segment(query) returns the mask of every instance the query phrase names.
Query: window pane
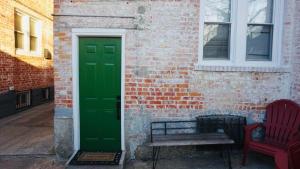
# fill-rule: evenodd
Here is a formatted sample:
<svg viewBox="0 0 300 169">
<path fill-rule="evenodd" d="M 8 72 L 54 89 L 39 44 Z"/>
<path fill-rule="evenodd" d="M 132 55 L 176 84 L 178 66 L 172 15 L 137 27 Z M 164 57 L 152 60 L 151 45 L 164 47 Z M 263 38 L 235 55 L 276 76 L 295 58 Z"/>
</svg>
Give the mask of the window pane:
<svg viewBox="0 0 300 169">
<path fill-rule="evenodd" d="M 205 3 L 205 21 L 208 22 L 230 22 L 230 18 L 231 2 L 230 0 L 206 0 Z"/>
<path fill-rule="evenodd" d="M 18 31 L 23 31 L 23 27 L 22 16 L 18 14 L 16 14 L 15 17 L 15 30 Z"/>
<path fill-rule="evenodd" d="M 23 43 L 24 45 L 24 35 L 22 33 L 16 32 L 15 33 L 15 48 L 22 49 L 24 48 Z"/>
<path fill-rule="evenodd" d="M 248 18 L 248 22 L 251 23 L 272 23 L 273 4 L 273 0 L 248 0 L 249 5 L 248 10 L 249 13 Z"/>
<path fill-rule="evenodd" d="M 30 50 L 32 51 L 36 51 L 37 49 L 37 38 L 33 36 L 30 36 Z"/>
<path fill-rule="evenodd" d="M 271 56 L 272 42 L 272 26 L 270 25 L 266 26 L 256 25 L 248 25 L 247 45 L 247 60 L 272 60 Z"/>
<path fill-rule="evenodd" d="M 33 36 L 37 36 L 36 23 L 34 20 L 30 19 L 30 35 Z"/>
<path fill-rule="evenodd" d="M 203 58 L 206 59 L 229 59 L 229 49 L 230 25 L 228 24 L 205 24 L 204 31 L 204 43 Z"/>
</svg>

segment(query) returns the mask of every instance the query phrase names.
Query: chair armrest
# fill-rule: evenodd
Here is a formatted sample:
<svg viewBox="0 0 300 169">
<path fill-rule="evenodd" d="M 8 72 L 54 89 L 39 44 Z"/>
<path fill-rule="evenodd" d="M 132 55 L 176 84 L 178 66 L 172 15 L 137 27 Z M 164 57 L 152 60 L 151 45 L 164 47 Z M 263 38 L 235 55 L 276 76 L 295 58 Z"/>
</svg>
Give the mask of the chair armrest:
<svg viewBox="0 0 300 169">
<path fill-rule="evenodd" d="M 260 127 L 264 127 L 262 123 L 254 123 L 256 124 L 247 125 L 245 126 L 245 130 L 248 131 L 252 132 L 253 130 Z"/>
<path fill-rule="evenodd" d="M 295 133 L 294 133 L 291 138 L 288 142 L 288 147 L 294 145 L 296 143 L 300 143 L 300 131 L 299 131 Z"/>
<path fill-rule="evenodd" d="M 291 150 L 295 150 L 295 148 L 300 150 L 300 140 L 296 141 L 293 141 L 288 143 L 288 150 L 290 151 Z"/>
<path fill-rule="evenodd" d="M 299 158 L 300 160 L 300 140 L 297 141 L 289 142 L 288 146 L 288 150 L 286 151 L 288 151 L 289 163 L 291 169 L 297 169 L 300 165 Z"/>
<path fill-rule="evenodd" d="M 252 134 L 253 130 L 257 129 L 258 128 L 264 128 L 264 125 L 261 123 L 257 123 L 249 125 L 248 125 L 244 127 L 245 131 L 245 143 L 247 143 L 252 140 Z"/>
</svg>

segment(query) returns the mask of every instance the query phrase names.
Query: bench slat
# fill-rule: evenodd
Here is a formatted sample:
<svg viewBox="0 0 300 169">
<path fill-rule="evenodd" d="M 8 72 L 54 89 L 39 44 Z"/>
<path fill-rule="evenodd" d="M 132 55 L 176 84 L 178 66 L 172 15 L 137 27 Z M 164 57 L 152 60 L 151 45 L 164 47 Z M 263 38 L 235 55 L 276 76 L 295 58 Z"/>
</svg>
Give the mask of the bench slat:
<svg viewBox="0 0 300 169">
<path fill-rule="evenodd" d="M 201 145 L 206 145 L 225 144 L 234 144 L 234 141 L 227 136 L 226 134 L 222 133 L 204 133 L 200 134 L 182 134 L 162 135 L 153 135 L 152 141 L 154 142 L 150 143 L 149 142 L 149 146 L 155 147 L 162 146 L 174 146 Z"/>
</svg>

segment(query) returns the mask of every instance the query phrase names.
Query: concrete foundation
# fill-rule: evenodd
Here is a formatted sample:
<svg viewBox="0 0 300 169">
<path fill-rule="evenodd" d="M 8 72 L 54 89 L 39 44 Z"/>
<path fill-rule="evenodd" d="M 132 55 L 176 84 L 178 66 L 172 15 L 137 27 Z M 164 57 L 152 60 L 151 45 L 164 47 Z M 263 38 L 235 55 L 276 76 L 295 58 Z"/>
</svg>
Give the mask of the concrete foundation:
<svg viewBox="0 0 300 169">
<path fill-rule="evenodd" d="M 73 122 L 71 110 L 67 109 L 55 109 L 54 126 L 54 144 L 56 153 L 58 158 L 61 159 L 68 159 L 73 153 L 74 148 L 73 147 L 74 140 L 73 137 Z"/>
</svg>

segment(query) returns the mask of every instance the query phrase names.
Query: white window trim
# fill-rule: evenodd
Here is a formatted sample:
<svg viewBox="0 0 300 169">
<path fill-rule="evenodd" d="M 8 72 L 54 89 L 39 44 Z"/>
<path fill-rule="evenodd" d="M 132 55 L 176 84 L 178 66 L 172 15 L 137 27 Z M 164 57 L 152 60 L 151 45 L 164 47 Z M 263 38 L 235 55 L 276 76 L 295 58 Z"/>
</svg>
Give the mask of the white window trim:
<svg viewBox="0 0 300 169">
<path fill-rule="evenodd" d="M 121 51 L 122 65 L 121 67 L 122 71 L 121 84 L 121 137 L 121 145 L 122 151 L 126 151 L 125 142 L 125 71 L 126 73 L 125 66 L 125 60 L 126 53 L 125 55 L 126 37 L 126 29 L 113 29 L 91 28 L 73 28 L 72 31 L 72 75 L 73 101 L 73 123 L 74 135 L 73 139 L 74 145 L 74 153 L 80 149 L 80 118 L 79 95 L 79 40 L 80 37 L 120 37 L 122 42 Z"/>
<path fill-rule="evenodd" d="M 200 8 L 199 37 L 198 58 L 198 62 L 196 67 L 203 66 L 219 66 L 242 67 L 259 67 L 257 68 L 266 67 L 276 67 L 280 66 L 280 61 L 282 53 L 282 38 L 283 20 L 284 0 L 274 0 L 273 7 L 273 33 L 272 56 L 272 61 L 246 61 L 247 24 L 248 18 L 248 10 L 248 0 L 231 0 L 231 19 L 230 54 L 230 60 L 204 60 L 203 55 L 203 45 L 204 33 L 205 1 L 207 0 L 200 0 Z"/>
<path fill-rule="evenodd" d="M 24 36 L 23 43 L 24 49 L 16 48 L 16 53 L 17 55 L 28 56 L 41 56 L 42 54 L 42 22 L 34 17 L 31 16 L 25 13 L 18 10 L 15 11 L 15 12 L 22 16 L 22 25 L 24 25 Z M 34 19 L 36 21 L 37 27 L 38 33 L 37 31 L 38 36 L 37 41 L 37 50 L 35 51 L 31 51 L 30 48 L 30 18 Z"/>
</svg>

